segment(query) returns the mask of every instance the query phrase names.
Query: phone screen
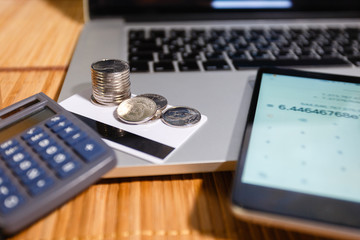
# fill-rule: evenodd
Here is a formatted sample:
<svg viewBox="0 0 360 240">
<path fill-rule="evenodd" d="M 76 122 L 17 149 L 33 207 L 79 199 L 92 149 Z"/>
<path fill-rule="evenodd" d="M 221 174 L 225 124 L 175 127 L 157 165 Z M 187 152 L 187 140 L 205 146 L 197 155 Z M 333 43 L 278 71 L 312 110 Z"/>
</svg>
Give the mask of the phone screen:
<svg viewBox="0 0 360 240">
<path fill-rule="evenodd" d="M 356 202 L 360 202 L 360 147 L 360 84 L 356 83 L 343 82 L 266 73 L 262 77 L 257 105 L 242 178 L 242 182 L 267 187 L 304 193 L 320 196 Z"/>
</svg>

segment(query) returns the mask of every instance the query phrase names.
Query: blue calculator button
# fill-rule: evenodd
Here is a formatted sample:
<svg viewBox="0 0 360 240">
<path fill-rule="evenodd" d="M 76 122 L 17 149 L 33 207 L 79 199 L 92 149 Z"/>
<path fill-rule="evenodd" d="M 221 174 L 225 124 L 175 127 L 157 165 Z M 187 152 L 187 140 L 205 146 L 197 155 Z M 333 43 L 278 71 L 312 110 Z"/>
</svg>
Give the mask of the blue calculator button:
<svg viewBox="0 0 360 240">
<path fill-rule="evenodd" d="M 69 145 L 71 146 L 86 138 L 87 136 L 88 135 L 84 132 L 80 131 L 76 133 L 67 137 L 66 139 L 65 137 L 65 142 Z"/>
<path fill-rule="evenodd" d="M 58 135 L 63 139 L 67 138 L 68 137 L 73 135 L 79 131 L 79 128 L 72 124 L 69 125 L 63 129 L 58 132 Z"/>
<path fill-rule="evenodd" d="M 55 141 L 50 137 L 49 136 L 45 136 L 45 137 L 36 142 L 32 147 L 38 152 L 44 151 L 45 149 L 54 144 Z"/>
<path fill-rule="evenodd" d="M 16 145 L 11 147 L 10 147 L 3 151 L 1 154 L 4 159 L 8 159 L 13 155 L 18 152 L 23 151 L 23 149 L 20 145 Z"/>
<path fill-rule="evenodd" d="M 0 186 L 3 185 L 7 184 L 11 181 L 10 180 L 3 172 L 3 170 L 0 174 Z"/>
<path fill-rule="evenodd" d="M 40 152 L 39 153 L 41 157 L 47 161 L 51 158 L 56 154 L 63 151 L 63 150 L 59 145 L 55 144 L 52 145 L 44 149 L 44 151 Z"/>
<path fill-rule="evenodd" d="M 27 139 L 27 143 L 30 145 L 33 145 L 40 141 L 40 140 L 44 138 L 48 138 L 49 137 L 48 134 L 43 131 L 38 133 L 37 133 L 32 136 L 31 137 Z"/>
<path fill-rule="evenodd" d="M 0 199 L 3 199 L 7 197 L 13 193 L 17 192 L 17 190 L 15 186 L 10 182 L 7 182 L 7 183 L 0 185 Z"/>
<path fill-rule="evenodd" d="M 78 154 L 87 162 L 90 162 L 94 160 L 98 157 L 105 152 L 105 150 L 99 143 L 92 139 L 88 138 L 86 138 L 86 139 L 74 145 L 73 147 Z"/>
<path fill-rule="evenodd" d="M 44 170 L 37 166 L 29 169 L 19 176 L 22 181 L 25 185 L 29 185 L 33 183 L 35 181 L 39 179 L 44 174 Z"/>
<path fill-rule="evenodd" d="M 45 124 L 46 126 L 50 128 L 51 127 L 55 125 L 57 123 L 66 119 L 63 115 L 58 115 L 60 116 L 56 116 L 49 119 Z"/>
<path fill-rule="evenodd" d="M 28 190 L 31 195 L 34 196 L 35 196 L 42 193 L 48 189 L 54 184 L 54 180 L 51 178 L 47 176 L 37 179 L 32 185 L 28 186 Z"/>
<path fill-rule="evenodd" d="M 13 191 L 9 186 L 10 185 L 5 184 L 3 185 L 1 185 L 0 188 L 0 199 L 2 199 L 6 197 L 11 194 L 12 190 Z"/>
<path fill-rule="evenodd" d="M 35 135 L 41 132 L 43 132 L 43 129 L 41 127 L 37 126 L 32 128 L 31 128 L 28 130 L 23 134 L 22 135 L 21 137 L 25 140 L 26 140 Z"/>
<path fill-rule="evenodd" d="M 63 120 L 59 122 L 58 122 L 52 126 L 51 127 L 52 130 L 56 133 L 57 133 L 63 129 L 71 124 L 72 124 L 69 120 L 65 119 L 66 120 Z"/>
<path fill-rule="evenodd" d="M 71 157 L 68 153 L 64 152 L 60 152 L 47 159 L 48 164 L 53 168 L 57 168 L 67 162 L 73 159 Z"/>
<path fill-rule="evenodd" d="M 15 166 L 13 167 L 13 171 L 18 175 L 23 175 L 24 173 L 25 172 L 31 168 L 37 167 L 38 166 L 36 162 L 33 159 L 29 158 L 21 162 Z"/>
<path fill-rule="evenodd" d="M 7 149 L 14 146 L 18 145 L 20 143 L 16 140 L 14 139 L 10 139 L 12 140 L 9 140 L 5 142 L 3 142 L 0 146 L 0 152 L 2 152 Z"/>
<path fill-rule="evenodd" d="M 10 165 L 12 167 L 17 165 L 21 162 L 26 159 L 29 159 L 30 157 L 30 155 L 24 151 L 19 151 L 14 154 L 6 158 L 5 159 L 9 166 Z"/>
<path fill-rule="evenodd" d="M 71 176 L 71 175 L 79 170 L 80 170 L 80 164 L 76 161 L 72 160 L 67 162 L 58 168 L 56 170 L 58 176 L 63 179 L 64 178 Z"/>
<path fill-rule="evenodd" d="M 0 212 L 4 214 L 10 213 L 11 211 L 15 209 L 23 203 L 24 201 L 23 197 L 18 193 L 16 192 L 14 193 L 13 193 L 3 199 L 0 200 Z"/>
</svg>

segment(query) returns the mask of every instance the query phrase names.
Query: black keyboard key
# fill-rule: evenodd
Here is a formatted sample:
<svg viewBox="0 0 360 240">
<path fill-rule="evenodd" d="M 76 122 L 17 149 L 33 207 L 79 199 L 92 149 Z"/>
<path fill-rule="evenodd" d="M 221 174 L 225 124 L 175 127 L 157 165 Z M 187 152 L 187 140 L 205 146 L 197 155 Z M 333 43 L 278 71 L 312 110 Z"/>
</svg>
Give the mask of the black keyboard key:
<svg viewBox="0 0 360 240">
<path fill-rule="evenodd" d="M 242 43 L 244 42 L 241 43 L 233 44 L 236 51 L 244 51 L 250 49 L 250 44 L 246 43 Z"/>
<path fill-rule="evenodd" d="M 200 69 L 196 61 L 188 60 L 187 61 L 179 62 L 178 65 L 180 71 L 199 71 Z"/>
<path fill-rule="evenodd" d="M 357 54 L 355 53 L 357 53 L 355 48 L 351 47 L 343 47 L 337 50 L 342 54 L 346 56 L 352 56 Z"/>
<path fill-rule="evenodd" d="M 131 61 L 129 65 L 130 65 L 130 72 L 149 72 L 149 67 L 148 62 L 144 61 Z"/>
<path fill-rule="evenodd" d="M 153 29 L 151 30 L 150 31 L 150 36 L 151 38 L 155 38 L 159 37 L 160 38 L 164 38 L 165 36 L 165 31 L 161 29 Z"/>
<path fill-rule="evenodd" d="M 298 54 L 298 56 L 301 60 L 308 59 L 318 59 L 319 57 L 314 51 L 310 50 L 302 50 L 300 54 Z"/>
<path fill-rule="evenodd" d="M 170 72 L 175 71 L 175 69 L 173 63 L 170 61 L 163 61 L 161 62 L 155 62 L 153 66 L 155 72 Z"/>
<path fill-rule="evenodd" d="M 260 60 L 254 61 L 234 60 L 233 63 L 234 67 L 239 70 L 249 68 L 267 67 L 296 66 L 327 66 L 331 65 L 338 66 L 345 66 L 350 65 L 349 63 L 344 60 L 340 58 L 337 58 L 333 57 L 335 58 L 319 59 L 292 59 L 294 60 L 289 59 L 281 60 L 279 59 L 275 61 L 276 60 Z"/>
<path fill-rule="evenodd" d="M 174 30 L 170 30 L 170 37 L 177 38 L 184 38 L 186 34 L 185 31 L 186 30 L 178 29 L 172 29 Z"/>
<path fill-rule="evenodd" d="M 158 53 L 158 59 L 161 61 L 168 61 L 177 60 L 178 58 L 176 53 Z"/>
<path fill-rule="evenodd" d="M 185 45 L 182 45 L 176 44 L 174 45 L 169 45 L 168 47 L 169 51 L 174 53 L 175 52 L 185 52 L 186 50 L 186 49 Z"/>
<path fill-rule="evenodd" d="M 129 52 L 131 53 L 148 52 L 158 52 L 163 51 L 163 47 L 162 46 L 158 46 L 155 44 L 143 44 L 145 45 L 134 46 L 130 46 L 129 48 Z"/>
<path fill-rule="evenodd" d="M 228 63 L 224 60 L 209 60 L 204 62 L 203 61 L 203 66 L 206 71 L 224 70 L 230 70 L 230 67 Z"/>
<path fill-rule="evenodd" d="M 157 43 L 156 39 L 136 39 L 134 40 L 130 39 L 129 44 L 130 46 L 134 46 L 149 45 L 156 45 Z"/>
<path fill-rule="evenodd" d="M 212 37 L 216 37 L 225 36 L 226 34 L 225 30 L 221 29 L 212 29 L 210 30 L 210 34 Z"/>
<path fill-rule="evenodd" d="M 276 59 L 284 60 L 288 60 L 290 59 L 292 60 L 296 58 L 295 54 L 288 50 L 279 50 L 281 51 L 277 51 L 273 52 L 274 55 Z"/>
<path fill-rule="evenodd" d="M 191 29 L 190 32 L 190 36 L 193 37 L 200 37 L 205 36 L 206 33 L 205 30 L 201 29 Z"/>
<path fill-rule="evenodd" d="M 174 38 L 173 37 L 169 38 L 163 38 L 161 39 L 161 43 L 164 45 L 175 45 L 179 43 L 179 39 L 178 38 Z"/>
<path fill-rule="evenodd" d="M 209 60 L 224 60 L 224 56 L 222 52 L 207 52 L 205 53 L 204 54 L 206 59 Z"/>
<path fill-rule="evenodd" d="M 149 53 L 135 53 L 129 54 L 129 57 L 128 58 L 130 62 L 133 61 L 153 61 L 154 59 L 153 57 L 153 53 L 147 52 Z"/>
<path fill-rule="evenodd" d="M 271 55 L 268 51 L 264 50 L 260 50 L 258 51 L 252 51 L 251 54 L 252 58 L 256 60 L 271 60 Z"/>
<path fill-rule="evenodd" d="M 350 57 L 347 59 L 355 65 L 358 66 L 360 66 L 360 56 L 356 56 L 358 57 Z"/>
<path fill-rule="evenodd" d="M 145 38 L 145 31 L 143 30 L 132 30 L 130 31 L 129 32 L 129 39 L 141 39 Z"/>
<path fill-rule="evenodd" d="M 248 57 L 245 51 L 240 51 L 236 52 L 229 52 L 227 53 L 229 58 L 233 60 L 248 60 Z"/>
<path fill-rule="evenodd" d="M 199 60 L 200 58 L 199 54 L 196 52 L 191 52 L 193 53 L 184 52 L 186 53 L 182 53 L 181 56 L 183 60 L 191 60 L 196 61 L 194 60 Z"/>
<path fill-rule="evenodd" d="M 211 46 L 213 50 L 214 51 L 218 52 L 219 51 L 228 51 L 230 50 L 230 46 L 228 44 L 224 43 L 215 43 L 211 45 Z"/>
<path fill-rule="evenodd" d="M 199 43 L 194 43 L 189 45 L 191 53 L 192 52 L 197 52 L 202 51 L 207 49 L 207 45 Z"/>
<path fill-rule="evenodd" d="M 281 42 L 277 42 L 276 45 L 278 49 L 283 50 L 288 50 L 292 48 L 292 42 L 288 41 L 279 41 Z"/>
<path fill-rule="evenodd" d="M 243 29 L 231 29 L 230 32 L 231 35 L 234 36 L 238 37 L 239 36 L 243 36 L 245 34 L 245 30 Z"/>
</svg>

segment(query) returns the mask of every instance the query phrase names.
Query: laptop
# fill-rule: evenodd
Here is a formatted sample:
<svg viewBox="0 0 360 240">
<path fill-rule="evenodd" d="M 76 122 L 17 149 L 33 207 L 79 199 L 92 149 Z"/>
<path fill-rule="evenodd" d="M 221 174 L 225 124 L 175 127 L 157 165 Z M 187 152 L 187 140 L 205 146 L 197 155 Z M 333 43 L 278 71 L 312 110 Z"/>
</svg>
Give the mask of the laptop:
<svg viewBox="0 0 360 240">
<path fill-rule="evenodd" d="M 117 166 L 107 177 L 120 177 L 190 173 L 234 170 L 238 156 L 252 92 L 255 75 L 259 67 L 277 67 L 294 68 L 320 72 L 360 76 L 359 41 L 360 37 L 360 2 L 356 0 L 328 1 L 322 0 L 191 0 L 162 1 L 128 0 L 84 0 L 84 13 L 86 22 L 78 42 L 59 96 L 59 103 L 91 86 L 91 64 L 102 59 L 119 59 L 128 61 L 130 66 L 131 92 L 135 94 L 154 93 L 165 96 L 170 104 L 176 106 L 189 106 L 196 109 L 207 117 L 207 121 L 163 163 L 155 164 L 123 151 L 116 150 Z"/>
</svg>

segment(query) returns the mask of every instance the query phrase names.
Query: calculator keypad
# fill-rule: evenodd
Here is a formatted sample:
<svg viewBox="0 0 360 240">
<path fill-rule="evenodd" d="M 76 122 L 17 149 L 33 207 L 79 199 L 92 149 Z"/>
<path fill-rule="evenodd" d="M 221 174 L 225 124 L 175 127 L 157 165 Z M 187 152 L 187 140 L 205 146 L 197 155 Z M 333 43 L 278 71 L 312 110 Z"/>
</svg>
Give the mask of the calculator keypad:
<svg viewBox="0 0 360 240">
<path fill-rule="evenodd" d="M 34 197 L 44 192 L 54 186 L 56 182 L 68 178 L 81 169 L 83 164 L 87 164 L 95 160 L 106 151 L 102 145 L 95 140 L 91 138 L 77 126 L 63 115 L 59 115 L 49 119 L 45 124 L 30 128 L 22 134 L 20 140 L 14 138 L 0 144 L 0 155 L 12 173 L 26 190 L 30 196 Z M 26 201 L 25 195 L 20 191 L 15 186 L 8 176 L 5 170 L 0 168 L 0 213 L 5 214 L 10 212 Z M 42 160 L 35 160 L 25 146 L 28 145 Z"/>
</svg>

